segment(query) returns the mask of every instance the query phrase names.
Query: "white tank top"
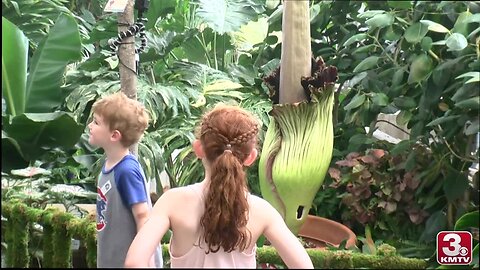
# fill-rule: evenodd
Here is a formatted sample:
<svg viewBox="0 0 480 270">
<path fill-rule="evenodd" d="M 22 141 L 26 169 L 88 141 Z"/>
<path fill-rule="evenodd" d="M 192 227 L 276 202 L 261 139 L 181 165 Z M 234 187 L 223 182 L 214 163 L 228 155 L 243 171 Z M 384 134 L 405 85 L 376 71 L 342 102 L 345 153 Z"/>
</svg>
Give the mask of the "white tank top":
<svg viewBox="0 0 480 270">
<path fill-rule="evenodd" d="M 256 268 L 256 245 L 253 246 L 252 250 L 241 252 L 237 250 L 227 253 L 221 248 L 217 253 L 210 252 L 206 254 L 208 247 L 201 236 L 200 245 L 195 245 L 184 255 L 177 257 L 173 256 L 171 251 L 172 249 L 172 242 L 170 242 L 169 249 L 171 268 Z M 199 190 L 200 187 L 198 183 L 190 186 L 200 198 L 203 202 L 203 198 Z"/>
</svg>

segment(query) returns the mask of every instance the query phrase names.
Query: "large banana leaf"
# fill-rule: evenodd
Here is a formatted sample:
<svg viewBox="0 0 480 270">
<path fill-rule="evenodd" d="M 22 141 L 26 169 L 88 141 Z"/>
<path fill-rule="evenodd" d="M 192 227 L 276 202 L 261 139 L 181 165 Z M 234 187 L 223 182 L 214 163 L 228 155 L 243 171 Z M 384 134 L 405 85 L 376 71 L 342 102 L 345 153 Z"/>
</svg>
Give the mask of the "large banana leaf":
<svg viewBox="0 0 480 270">
<path fill-rule="evenodd" d="M 191 3 L 198 4 L 197 15 L 206 22 L 208 26 L 218 33 L 221 34 L 233 32 L 239 30 L 241 26 L 252 20 L 256 20 L 258 14 L 264 11 L 264 8 L 260 0 L 195 0 Z"/>
<path fill-rule="evenodd" d="M 22 155 L 21 148 L 14 138 L 9 137 L 2 129 L 2 142 L 1 140 L 2 148 L 2 155 L 1 172 L 8 172 L 13 169 L 24 168 L 28 166 L 28 162 Z"/>
<path fill-rule="evenodd" d="M 27 81 L 26 96 L 27 101 L 26 106 L 26 112 L 39 113 L 52 111 L 65 101 L 66 93 L 61 87 L 66 65 L 73 61 L 81 59 L 81 41 L 77 23 L 74 18 L 69 15 L 61 14 L 47 37 L 40 43 L 31 60 L 29 74 Z"/>
<path fill-rule="evenodd" d="M 236 48 L 242 51 L 247 51 L 252 50 L 254 45 L 258 44 L 264 41 L 268 34 L 268 30 L 269 26 L 267 17 L 263 17 L 258 19 L 257 21 L 251 21 L 244 25 L 236 32 L 232 33 L 233 39 L 233 43 Z"/>
<path fill-rule="evenodd" d="M 17 116 L 10 119 L 3 119 L 2 142 L 2 146 L 5 144 L 12 145 L 8 149 L 2 148 L 2 159 L 9 158 L 14 155 L 16 156 L 20 155 L 27 161 L 35 160 L 47 151 L 53 148 L 60 147 L 69 148 L 74 146 L 83 132 L 85 127 L 75 121 L 71 114 L 66 112 L 56 112 L 52 113 L 28 113 Z M 11 153 L 12 149 L 19 150 L 20 153 Z"/>
<path fill-rule="evenodd" d="M 2 94 L 6 102 L 6 113 L 14 116 L 23 113 L 25 108 L 25 92 L 26 86 L 27 64 L 28 40 L 20 29 L 2 16 Z"/>
<path fill-rule="evenodd" d="M 32 43 L 34 49 L 40 41 L 48 34 L 48 29 L 54 24 L 55 20 L 61 12 L 66 13 L 72 13 L 63 5 L 69 1 L 61 0 L 44 0 L 40 1 L 36 0 L 24 0 L 18 1 L 6 0 L 2 0 L 2 16 L 6 18 L 20 29 Z"/>
</svg>

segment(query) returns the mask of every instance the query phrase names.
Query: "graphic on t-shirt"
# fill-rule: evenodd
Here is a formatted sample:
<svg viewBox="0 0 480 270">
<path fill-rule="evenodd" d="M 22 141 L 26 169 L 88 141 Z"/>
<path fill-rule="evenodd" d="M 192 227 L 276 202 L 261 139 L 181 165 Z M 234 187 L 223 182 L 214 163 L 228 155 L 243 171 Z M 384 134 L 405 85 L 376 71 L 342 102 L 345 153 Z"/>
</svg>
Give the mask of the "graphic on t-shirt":
<svg viewBox="0 0 480 270">
<path fill-rule="evenodd" d="M 107 199 L 102 190 L 98 186 L 97 189 L 97 201 L 96 205 L 97 215 L 97 221 L 96 228 L 97 226 L 97 231 L 102 231 L 105 227 L 107 222 L 106 221 L 105 214 L 107 207 Z"/>
</svg>

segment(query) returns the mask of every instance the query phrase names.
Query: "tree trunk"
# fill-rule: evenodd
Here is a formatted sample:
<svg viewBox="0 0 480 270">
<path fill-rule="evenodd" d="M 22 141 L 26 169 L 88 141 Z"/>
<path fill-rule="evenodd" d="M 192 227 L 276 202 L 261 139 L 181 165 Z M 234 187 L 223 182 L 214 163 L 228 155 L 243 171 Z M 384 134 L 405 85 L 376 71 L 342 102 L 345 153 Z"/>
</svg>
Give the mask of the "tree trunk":
<svg viewBox="0 0 480 270">
<path fill-rule="evenodd" d="M 129 97 L 133 99 L 137 99 L 137 88 L 136 90 L 137 82 L 136 68 L 135 49 L 135 36 L 131 37 L 128 37 L 122 40 L 122 44 L 119 45 L 118 55 L 119 61 L 119 69 L 121 85 L 121 91 Z M 118 30 L 119 32 L 128 30 L 129 26 L 134 24 L 134 0 L 129 0 L 124 12 L 118 16 Z M 139 145 L 135 144 L 130 147 L 130 151 L 136 156 L 138 151 L 138 146 Z"/>
</svg>

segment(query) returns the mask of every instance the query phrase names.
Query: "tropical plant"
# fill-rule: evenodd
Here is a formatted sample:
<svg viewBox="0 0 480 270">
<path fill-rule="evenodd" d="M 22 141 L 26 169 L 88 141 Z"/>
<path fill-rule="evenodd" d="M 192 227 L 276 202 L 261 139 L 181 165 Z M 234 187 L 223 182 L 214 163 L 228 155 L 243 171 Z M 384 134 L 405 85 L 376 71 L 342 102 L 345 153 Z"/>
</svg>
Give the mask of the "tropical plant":
<svg viewBox="0 0 480 270">
<path fill-rule="evenodd" d="M 418 1 L 388 2 L 365 1 L 360 7 L 345 3 L 331 4 L 330 8 L 338 7 L 342 12 L 331 19 L 335 23 L 326 29 L 329 38 L 320 45 L 336 48 L 336 57 L 329 62 L 341 66 L 340 83 L 343 87 L 338 102 L 339 103 L 336 147 L 343 152 L 344 158 L 349 152 L 362 151 L 371 147 L 373 134 L 379 121 L 377 117 L 379 113 L 397 113 L 397 123 L 408 127 L 409 139 L 397 144 L 395 152 L 407 155 L 406 171 L 412 170 L 416 161 L 421 159 L 418 152 L 409 150 L 418 143 L 427 147 L 432 154 L 430 161 L 418 176 L 421 182 L 420 187 L 433 185 L 432 189 L 441 193 L 428 192 L 422 201 L 427 202 L 425 210 L 431 213 L 429 221 L 436 226 L 427 228 L 421 240 L 430 239 L 434 233 L 445 225 L 452 230 L 455 218 L 462 214 L 472 202 L 468 200 L 472 192 L 469 181 L 469 167 L 474 163 L 478 163 L 477 150 L 474 145 L 475 137 L 478 132 L 478 108 L 479 92 L 475 91 L 480 83 L 478 40 L 480 6 L 473 2 L 446 2 L 438 3 Z M 368 133 L 361 130 L 365 126 L 370 127 Z M 332 55 L 331 51 L 321 55 Z M 343 16 L 344 12 L 352 17 Z M 342 27 L 349 30 L 342 32 Z"/>
<path fill-rule="evenodd" d="M 468 175 L 469 167 L 478 162 L 478 150 L 475 141 L 478 130 L 479 22 L 479 4 L 473 1 L 443 1 L 439 3 L 422 1 L 310 1 L 304 7 L 305 23 L 311 30 L 304 42 L 281 33 L 288 11 L 286 4 L 305 1 L 279 1 L 243 0 L 239 1 L 167 0 L 151 1 L 147 14 L 147 50 L 141 53 L 138 80 L 138 98 L 151 113 L 152 123 L 139 145 L 139 156 L 149 178 L 157 181 L 157 191 L 162 192 L 159 183 L 160 173 L 165 169 L 172 187 L 202 180 L 201 165 L 192 153 L 190 145 L 193 138 L 193 129 L 200 116 L 216 102 L 234 102 L 250 110 L 263 121 L 260 146 L 272 145 L 266 133 L 274 131 L 267 126 L 280 126 L 280 121 L 268 113 L 273 107 L 267 95 L 272 94 L 275 100 L 292 91 L 279 91 L 278 86 L 286 83 L 270 77 L 269 83 L 277 90 L 271 94 L 261 78 L 273 72 L 282 73 L 285 62 L 301 62 L 295 69 L 311 72 L 311 67 L 323 67 L 310 59 L 312 55 L 323 57 L 326 66 L 336 66 L 338 70 L 338 84 L 333 92 L 333 148 L 331 168 L 337 161 L 369 156 L 368 149 L 382 148 L 387 154 L 377 164 L 365 163 L 362 172 L 381 173 L 395 181 L 397 175 L 403 176 L 413 174 L 419 182 L 414 199 L 429 216 L 415 230 L 390 232 L 391 238 L 421 236 L 415 239 L 384 239 L 396 245 L 398 253 L 425 258 L 432 254 L 430 241 L 440 229 L 454 229 L 454 221 L 468 209 L 479 204 L 475 192 L 476 178 Z M 120 90 L 118 63 L 111 55 L 107 40 L 117 35 L 117 17 L 103 12 L 102 7 L 106 1 L 62 0 L 34 1 L 18 1 L 2 0 L 2 15 L 21 29 L 27 38 L 10 39 L 12 31 L 2 25 L 3 60 L 17 61 L 1 71 L 13 79 L 2 82 L 27 81 L 27 73 L 18 73 L 17 69 L 27 70 L 33 67 L 33 54 L 41 51 L 40 41 L 58 30 L 54 26 L 59 10 L 76 20 L 84 58 L 80 63 L 68 66 L 66 75 L 54 92 L 61 93 L 51 110 L 70 111 L 71 122 L 85 124 L 89 121 L 91 105 L 101 95 Z M 85 134 L 76 140 L 77 146 L 64 149 L 51 146 L 38 157 L 45 168 L 52 169 L 57 183 L 74 182 L 81 178 L 93 180 L 101 163 L 102 151 L 88 147 Z M 342 205 L 336 189 L 328 186 L 335 180 L 327 176 L 324 184 L 316 191 L 316 184 L 303 192 L 303 182 L 287 191 L 298 190 L 303 203 L 288 200 L 289 212 L 296 220 L 298 205 L 305 205 L 300 216 L 309 212 L 339 221 L 349 213 L 357 213 L 353 204 Z M 9 133 L 5 127 L 5 119 L 13 117 L 10 108 L 23 102 L 13 103 L 3 90 L 2 157 L 2 169 L 26 167 L 22 146 L 10 138 L 22 132 Z M 395 145 L 382 144 L 374 137 L 380 113 L 397 113 L 397 125 L 405 125 L 410 138 Z M 375 192 L 394 184 L 389 182 L 369 186 L 374 192 L 364 202 L 373 201 L 372 205 L 363 205 L 363 210 L 376 212 L 379 221 L 388 223 L 386 230 L 372 224 L 372 232 L 377 238 L 386 236 L 393 227 L 390 217 L 382 207 L 374 208 L 392 201 L 384 194 L 376 196 Z M 283 38 L 303 45 L 310 44 L 312 54 L 306 53 L 304 60 L 289 61 L 282 55 Z M 358 192 L 356 188 L 346 191 L 348 183 L 357 186 L 361 181 L 352 167 L 341 166 L 343 179 L 337 185 L 346 195 Z M 254 193 L 260 194 L 261 177 L 266 158 L 258 160 L 249 172 L 249 185 Z M 316 98 L 302 88 L 300 76 L 296 81 L 298 92 L 312 99 L 302 103 L 312 107 Z M 376 166 L 386 166 L 398 156 L 403 160 L 399 165 L 384 172 Z M 398 227 L 409 228 L 412 222 L 407 216 Z M 295 106 L 275 104 L 272 114 L 281 108 Z M 357 224 L 355 233 L 360 236 L 364 229 Z M 314 146 L 318 147 L 322 137 L 316 136 Z M 293 165 L 309 164 L 291 159 Z M 23 59 L 16 53 L 29 51 Z M 63 166 L 68 167 L 68 172 L 56 169 Z M 313 175 L 322 180 L 321 172 Z M 282 69 L 275 71 L 281 60 Z M 410 151 L 419 147 L 426 151 Z M 352 158 L 354 151 L 362 155 Z M 326 161 L 330 155 L 321 155 Z M 41 84 L 31 83 L 32 88 Z M 66 177 L 73 172 L 74 178 Z"/>
<path fill-rule="evenodd" d="M 350 153 L 358 152 L 364 155 L 368 149 L 376 148 L 378 141 L 373 135 L 377 129 L 379 113 L 396 114 L 397 122 L 390 124 L 393 128 L 404 125 L 409 139 L 383 149 L 404 157 L 405 172 L 415 172 L 417 163 L 426 162 L 415 176 L 421 182 L 415 191 L 418 201 L 429 214 L 419 238 L 397 239 L 396 245 L 402 245 L 402 250 L 409 256 L 428 257 L 429 248 L 438 230 L 453 229 L 455 220 L 471 207 L 478 207 L 477 182 L 478 177 L 470 173 L 478 162 L 478 145 L 475 138 L 478 134 L 478 92 L 480 55 L 478 48 L 479 16 L 480 6 L 474 2 L 376 1 L 321 1 L 312 21 L 312 37 L 316 42 L 312 43 L 312 50 L 326 59 L 326 63 L 339 67 L 339 82 L 341 91 L 335 97 L 334 119 L 335 127 L 335 141 L 332 165 L 339 160 L 345 160 Z M 320 209 L 324 202 L 334 203 L 336 194 L 325 194 L 318 199 L 316 209 Z M 421 144 L 431 155 L 426 161 L 420 151 L 411 151 Z M 409 234 L 402 231 L 398 237 Z M 329 180 L 322 190 L 328 189 Z M 337 213 L 336 218 L 341 219 Z"/>
<path fill-rule="evenodd" d="M 83 126 L 75 121 L 68 112 L 57 110 L 67 94 L 62 88 L 62 80 L 67 64 L 80 59 L 81 45 L 80 38 L 76 21 L 71 16 L 62 13 L 58 17 L 54 25 L 35 50 L 29 59 L 28 41 L 22 31 L 8 20 L 2 16 L 2 96 L 6 102 L 6 108 L 2 116 L 2 161 L 2 171 L 8 171 L 13 168 L 19 168 L 24 167 L 38 159 L 49 150 L 57 147 L 70 148 L 77 142 L 83 130 Z"/>
<path fill-rule="evenodd" d="M 351 228 L 363 228 L 368 225 L 373 228 L 376 236 L 381 239 L 390 240 L 394 235 L 394 239 L 418 239 L 423 231 L 423 226 L 430 213 L 425 210 L 430 208 L 439 201 L 425 199 L 427 193 L 437 193 L 433 198 L 439 198 L 439 191 L 432 190 L 433 185 L 421 185 L 419 176 L 431 157 L 431 151 L 420 145 L 415 145 L 412 150 L 416 152 L 418 158 L 414 164 L 407 163 L 407 154 L 397 154 L 394 149 L 390 152 L 383 149 L 371 149 L 363 153 L 353 152 L 347 155 L 346 159 L 337 161 L 334 166 L 329 169 L 329 174 L 335 181 L 329 186 L 334 188 L 342 199 L 341 203 L 346 207 L 341 216 L 342 222 Z M 387 144 L 385 149 L 390 149 Z"/>
<path fill-rule="evenodd" d="M 235 103 L 250 110 L 262 120 L 268 121 L 267 112 L 270 106 L 266 95 L 261 87 L 261 79 L 253 80 L 242 65 L 237 65 L 232 55 L 241 55 L 232 52 L 235 48 L 231 41 L 230 35 L 239 35 L 244 31 L 240 27 L 263 10 L 257 1 L 247 0 L 231 5 L 224 1 L 219 1 L 218 5 L 224 5 L 229 16 L 224 17 L 220 21 L 218 16 L 213 16 L 210 2 L 191 2 L 174 1 L 163 3 L 151 2 L 146 16 L 149 20 L 146 26 L 149 43 L 145 52 L 140 55 L 140 73 L 138 77 L 138 99 L 146 106 L 152 117 L 151 125 L 139 145 L 139 157 L 149 179 L 156 179 L 158 193 L 161 193 L 160 175 L 163 170 L 168 174 L 171 188 L 202 180 L 201 165 L 192 153 L 191 144 L 194 138 L 194 128 L 200 116 L 216 102 Z M 118 65 L 106 50 L 106 41 L 115 35 L 112 22 L 109 18 L 95 16 L 88 21 L 92 23 L 90 37 L 86 42 L 94 46 L 96 52 L 85 61 L 67 73 L 67 87 L 71 92 L 66 101 L 66 109 L 73 111 L 77 120 L 85 124 L 90 116 L 91 104 L 102 95 L 120 90 L 120 85 L 117 71 Z M 216 38 L 222 40 L 224 51 L 215 57 L 218 51 L 212 41 Z M 196 48 L 201 48 L 202 52 L 197 54 Z M 242 38 L 243 45 L 249 41 Z M 243 14 L 244 7 L 249 11 Z M 224 71 L 231 71 L 232 76 Z M 256 176 L 250 182 L 255 182 Z M 180 57 L 185 60 L 179 62 Z"/>
<path fill-rule="evenodd" d="M 458 219 L 455 224 L 454 230 L 459 231 L 464 230 L 472 232 L 474 242 L 472 243 L 473 247 L 472 252 L 472 262 L 470 265 L 474 268 L 479 268 L 479 227 L 480 229 L 479 222 L 479 210 L 467 212 Z"/>
<path fill-rule="evenodd" d="M 260 185 L 263 197 L 271 203 L 280 213 L 293 233 L 297 233 L 305 221 L 310 209 L 314 198 L 323 181 L 332 157 L 333 143 L 333 133 L 332 112 L 334 101 L 335 82 L 337 78 L 337 69 L 331 66 L 327 67 L 322 58 L 312 61 L 310 29 L 309 1 L 285 1 L 283 5 L 282 38 L 282 48 L 281 65 L 273 74 L 265 79 L 270 88 L 275 105 L 272 111 L 270 123 L 265 139 L 260 159 L 259 170 Z"/>
</svg>

